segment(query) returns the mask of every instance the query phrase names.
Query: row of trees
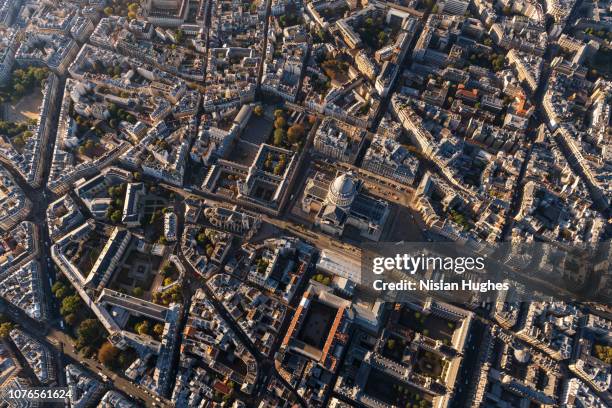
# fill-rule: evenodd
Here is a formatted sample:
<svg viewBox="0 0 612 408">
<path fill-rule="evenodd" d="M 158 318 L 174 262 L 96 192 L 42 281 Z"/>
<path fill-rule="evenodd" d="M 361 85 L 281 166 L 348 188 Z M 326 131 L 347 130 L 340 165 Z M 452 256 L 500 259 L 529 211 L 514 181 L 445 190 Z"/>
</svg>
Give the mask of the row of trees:
<svg viewBox="0 0 612 408">
<path fill-rule="evenodd" d="M 93 355 L 98 347 L 106 338 L 106 333 L 100 323 L 96 318 L 87 318 L 86 312 L 88 311 L 79 295 L 74 290 L 70 285 L 60 279 L 52 285 L 51 290 L 53 294 L 60 302 L 60 313 L 68 325 L 75 328 L 74 334 L 76 335 L 75 345 L 76 349 L 80 350 L 85 356 L 89 356 Z M 80 323 L 79 319 L 83 319 Z"/>
<path fill-rule="evenodd" d="M 29 120 L 25 122 L 18 123 L 7 121 L 0 120 L 0 134 L 6 135 L 10 138 L 12 138 L 13 143 L 16 143 L 16 138 L 21 137 L 22 141 L 27 139 L 32 136 L 32 132 L 28 130 L 29 125 L 35 125 L 37 121 L 33 120 Z"/>
<path fill-rule="evenodd" d="M 592 28 L 588 28 L 584 30 L 585 34 L 592 35 L 598 37 L 602 39 L 606 39 L 610 41 L 612 41 L 612 31 L 610 31 L 606 32 L 606 31 L 602 29 L 597 31 Z"/>
<path fill-rule="evenodd" d="M 264 163 L 264 167 L 267 171 L 271 171 L 276 175 L 280 175 L 285 169 L 287 162 L 287 158 L 285 154 L 278 155 L 278 160 L 276 161 L 272 154 L 273 153 L 268 153 L 268 154 Z"/>
<path fill-rule="evenodd" d="M 384 29 L 386 25 L 382 16 L 377 16 L 375 17 L 369 17 L 365 19 L 364 24 L 358 27 L 357 29 L 364 43 L 368 45 L 370 48 L 377 49 L 382 48 L 386 43 L 388 39 L 388 36 Z"/>
<path fill-rule="evenodd" d="M 483 62 L 489 62 L 493 71 L 497 72 L 503 69 L 504 65 L 505 55 L 499 54 L 494 53 L 489 56 L 487 60 L 484 59 L 485 55 L 481 53 L 480 54 L 472 53 L 469 58 L 472 63 Z"/>
<path fill-rule="evenodd" d="M 42 87 L 48 74 L 48 70 L 46 67 L 42 68 L 38 67 L 29 67 L 26 69 L 16 69 L 13 73 L 10 81 L 0 89 L 0 104 L 9 101 L 16 102 L 23 96 L 30 93 L 38 86 Z"/>
<path fill-rule="evenodd" d="M 181 285 L 177 285 L 163 292 L 155 292 L 153 295 L 153 303 L 160 304 L 166 306 L 173 302 L 178 303 L 183 302 L 182 289 Z"/>
<path fill-rule="evenodd" d="M 284 28 L 296 25 L 301 23 L 301 19 L 297 14 L 291 13 L 287 13 L 289 14 L 281 15 L 279 18 L 279 25 L 283 28 Z"/>
<path fill-rule="evenodd" d="M 328 42 L 330 38 L 328 32 L 320 28 L 312 28 L 310 32 L 314 44 Z"/>
<path fill-rule="evenodd" d="M 612 348 L 611 346 L 596 344 L 594 347 L 594 353 L 597 358 L 607 364 L 612 364 Z"/>
<path fill-rule="evenodd" d="M 176 269 L 174 265 L 170 262 L 167 262 L 161 269 L 161 271 L 160 271 L 163 277 L 168 277 L 172 276 L 175 273 Z"/>
<path fill-rule="evenodd" d="M 148 320 L 144 320 L 134 325 L 135 332 L 141 335 L 151 335 L 151 325 Z M 153 324 L 152 332 L 155 336 L 160 337 L 163 333 L 164 325 L 160 323 Z"/>
<path fill-rule="evenodd" d="M 120 222 L 122 217 L 125 193 L 127 188 L 126 184 L 122 182 L 122 184 L 114 186 L 108 187 L 108 193 L 112 200 L 110 205 L 107 211 L 107 217 L 111 222 L 116 223 Z"/>
<path fill-rule="evenodd" d="M 130 348 L 123 351 L 114 346 L 108 341 L 102 344 L 97 353 L 98 360 L 106 367 L 115 371 L 126 369 L 135 359 L 137 355 L 134 349 Z"/>
<path fill-rule="evenodd" d="M 138 3 L 134 2 L 127 3 L 127 1 L 123 0 L 113 0 L 111 4 L 103 9 L 105 15 L 110 16 L 114 14 L 127 16 L 128 20 L 136 19 L 137 15 L 138 7 Z"/>
<path fill-rule="evenodd" d="M 14 324 L 10 322 L 5 322 L 0 324 L 0 337 L 1 339 L 5 339 L 9 337 L 10 331 L 14 328 Z"/>
<path fill-rule="evenodd" d="M 109 120 L 109 126 L 113 127 L 110 122 L 115 120 L 115 124 L 118 121 L 126 121 L 132 124 L 136 123 L 137 120 L 135 116 L 121 108 L 119 108 L 115 103 L 110 103 L 108 106 L 108 110 L 111 116 Z"/>
<path fill-rule="evenodd" d="M 342 77 L 340 76 L 345 76 L 348 71 L 349 67 L 348 63 L 334 58 L 327 58 L 321 63 L 321 67 L 325 73 L 326 76 L 332 80 Z"/>
<path fill-rule="evenodd" d="M 288 147 L 301 141 L 305 134 L 305 129 L 303 125 L 299 123 L 295 123 L 287 128 L 287 121 L 285 118 L 285 112 L 281 109 L 277 109 L 274 113 L 275 120 L 274 125 L 273 144 L 276 146 L 283 146 Z"/>
<path fill-rule="evenodd" d="M 82 301 L 80 297 L 69 284 L 67 284 L 63 281 L 57 281 L 52 285 L 51 290 L 53 294 L 60 302 L 60 313 L 68 325 L 73 327 L 79 322 L 79 313 L 83 305 Z"/>
<path fill-rule="evenodd" d="M 97 149 L 101 148 L 101 146 L 100 142 L 96 142 L 92 139 L 88 139 L 83 145 L 79 146 L 78 151 L 79 155 L 85 155 L 89 157 L 93 157 L 95 154 Z"/>
<path fill-rule="evenodd" d="M 15 147 L 19 148 L 24 146 L 26 141 L 31 137 L 34 135 L 31 131 L 26 131 L 21 134 L 16 136 L 12 139 L 12 143 L 13 143 Z"/>
<path fill-rule="evenodd" d="M 318 274 L 313 277 L 313 278 L 316 282 L 321 283 L 324 285 L 329 286 L 331 282 L 331 278 L 322 274 Z"/>
<path fill-rule="evenodd" d="M 472 228 L 469 222 L 464 215 L 460 213 L 453 209 L 451 209 L 450 212 L 450 216 L 453 221 L 459 225 L 466 231 Z"/>
<path fill-rule="evenodd" d="M 80 350 L 86 355 L 92 355 L 94 350 L 105 340 L 106 334 L 99 321 L 95 318 L 89 318 L 91 319 L 86 319 L 81 322 L 76 332 L 77 334 L 77 338 L 75 343 L 75 347 Z"/>
<path fill-rule="evenodd" d="M 49 72 L 48 68 L 44 67 L 35 67 L 31 66 L 25 69 L 16 69 L 13 71 L 10 84 L 5 91 L 11 95 L 14 99 L 19 98 L 33 91 L 36 86 L 43 86 L 44 81 L 47 77 Z"/>
</svg>

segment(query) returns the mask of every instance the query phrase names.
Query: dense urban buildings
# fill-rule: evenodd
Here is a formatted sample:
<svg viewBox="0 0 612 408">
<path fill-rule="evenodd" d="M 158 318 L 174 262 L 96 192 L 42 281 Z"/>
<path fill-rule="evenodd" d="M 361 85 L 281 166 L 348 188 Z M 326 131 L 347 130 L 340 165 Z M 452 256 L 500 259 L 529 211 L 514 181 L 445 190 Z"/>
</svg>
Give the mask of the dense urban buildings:
<svg viewBox="0 0 612 408">
<path fill-rule="evenodd" d="M 0 0 L 0 407 L 206 407 L 531 408 L 540 407 L 597 408 L 612 407 L 612 122 L 612 9 L 608 0 L 533 0 Z M 34 388 L 55 392 L 55 401 L 14 392 Z M 474 270 L 470 255 L 485 260 L 483 270 Z M 454 290 L 457 279 L 468 286 Z"/>
</svg>

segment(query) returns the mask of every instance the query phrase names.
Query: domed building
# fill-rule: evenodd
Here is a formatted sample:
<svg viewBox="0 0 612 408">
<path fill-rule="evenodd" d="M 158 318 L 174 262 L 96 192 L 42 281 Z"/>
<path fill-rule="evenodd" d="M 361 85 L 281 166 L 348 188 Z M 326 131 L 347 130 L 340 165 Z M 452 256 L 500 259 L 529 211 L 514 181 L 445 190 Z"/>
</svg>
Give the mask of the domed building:
<svg viewBox="0 0 612 408">
<path fill-rule="evenodd" d="M 314 225 L 330 235 L 340 236 L 344 233 L 345 227 L 349 225 L 355 227 L 363 237 L 376 241 L 380 238 L 389 210 L 387 202 L 369 195 L 362 191 L 363 183 L 353 172 L 337 174 L 332 180 L 322 173 L 318 173 L 307 180 L 302 201 L 302 210 L 307 213 L 315 213 Z"/>
<path fill-rule="evenodd" d="M 357 195 L 358 186 L 360 186 L 359 180 L 356 180 L 351 173 L 344 173 L 337 177 L 336 177 L 329 187 L 326 199 L 329 203 L 342 208 L 349 208 Z"/>
</svg>

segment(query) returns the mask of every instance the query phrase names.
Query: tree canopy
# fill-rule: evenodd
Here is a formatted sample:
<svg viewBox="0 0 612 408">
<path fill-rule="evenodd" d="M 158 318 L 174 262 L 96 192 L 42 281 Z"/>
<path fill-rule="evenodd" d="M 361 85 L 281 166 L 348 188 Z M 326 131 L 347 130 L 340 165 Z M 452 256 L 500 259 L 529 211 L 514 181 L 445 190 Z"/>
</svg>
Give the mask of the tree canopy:
<svg viewBox="0 0 612 408">
<path fill-rule="evenodd" d="M 62 302 L 60 309 L 61 316 L 65 316 L 72 313 L 75 313 L 81 308 L 82 304 L 81 298 L 76 294 L 65 297 Z"/>
<path fill-rule="evenodd" d="M 3 339 L 7 338 L 9 336 L 10 332 L 13 328 L 14 327 L 13 323 L 9 322 L 5 322 L 1 324 L 0 325 L 0 338 Z"/>
<path fill-rule="evenodd" d="M 98 359 L 101 363 L 107 367 L 112 368 L 116 368 L 118 364 L 118 358 L 120 350 L 107 341 L 101 347 L 98 352 Z"/>
<path fill-rule="evenodd" d="M 288 140 L 292 143 L 296 143 L 300 140 L 301 140 L 305 133 L 304 125 L 300 124 L 294 124 L 288 129 L 287 134 Z"/>
</svg>

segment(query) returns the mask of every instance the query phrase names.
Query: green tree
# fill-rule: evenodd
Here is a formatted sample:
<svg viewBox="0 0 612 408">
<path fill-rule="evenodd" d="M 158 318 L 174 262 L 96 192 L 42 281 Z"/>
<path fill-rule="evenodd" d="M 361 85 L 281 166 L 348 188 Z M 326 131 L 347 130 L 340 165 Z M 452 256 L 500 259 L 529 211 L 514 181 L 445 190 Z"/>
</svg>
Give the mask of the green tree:
<svg viewBox="0 0 612 408">
<path fill-rule="evenodd" d="M 294 124 L 288 129 L 287 134 L 287 135 L 289 142 L 293 143 L 297 143 L 304 136 L 305 132 L 304 126 L 301 124 Z"/>
<path fill-rule="evenodd" d="M 67 324 L 71 326 L 74 326 L 76 323 L 78 319 L 77 315 L 73 313 L 71 313 L 64 317 L 64 319 Z"/>
<path fill-rule="evenodd" d="M 384 44 L 385 43 L 387 39 L 387 35 L 384 31 L 380 31 L 377 36 L 378 40 L 380 44 Z"/>
<path fill-rule="evenodd" d="M 65 289 L 65 285 L 61 281 L 57 281 L 52 285 L 51 289 L 52 293 L 57 297 L 56 292 L 61 289 Z"/>
<path fill-rule="evenodd" d="M 117 210 L 113 211 L 110 217 L 111 221 L 115 223 L 119 222 L 121 220 L 122 216 L 122 211 L 120 210 Z"/>
<path fill-rule="evenodd" d="M 0 325 L 0 337 L 1 339 L 5 339 L 9 337 L 10 332 L 13 328 L 14 327 L 13 323 L 9 322 L 5 322 L 1 324 Z"/>
<path fill-rule="evenodd" d="M 54 291 L 55 297 L 59 300 L 61 300 L 65 298 L 66 296 L 70 295 L 71 292 L 69 288 L 65 286 L 63 286 L 60 288 L 55 292 Z"/>
<path fill-rule="evenodd" d="M 118 364 L 118 357 L 120 350 L 114 346 L 109 342 L 105 342 L 101 347 L 98 352 L 98 359 L 101 363 L 107 367 L 112 368 L 116 368 Z"/>
<path fill-rule="evenodd" d="M 105 7 L 107 8 L 103 8 L 105 9 L 103 10 L 106 15 L 109 16 L 113 14 L 113 8 L 111 7 Z"/>
<path fill-rule="evenodd" d="M 282 117 L 277 117 L 275 121 L 274 120 L 274 125 L 275 129 L 281 129 L 285 127 L 286 125 L 286 120 Z"/>
<path fill-rule="evenodd" d="M 34 76 L 37 81 L 40 81 L 47 78 L 48 74 L 48 69 L 46 68 L 35 68 L 33 72 Z"/>
<path fill-rule="evenodd" d="M 276 146 L 281 146 L 284 138 L 284 133 L 283 129 L 276 129 L 274 132 L 273 144 Z"/>
<path fill-rule="evenodd" d="M 256 105 L 253 112 L 257 116 L 262 116 L 264 112 L 263 109 L 264 108 L 260 105 Z"/>
<path fill-rule="evenodd" d="M 82 302 L 80 297 L 76 294 L 65 297 L 62 302 L 60 309 L 61 316 L 65 316 L 72 313 L 76 313 L 82 306 Z"/>
<path fill-rule="evenodd" d="M 164 265 L 161 270 L 161 273 L 163 277 L 168 277 L 172 274 L 173 270 L 173 267 L 169 263 L 165 265 Z"/>
<path fill-rule="evenodd" d="M 80 344 L 82 346 L 95 344 L 102 336 L 102 327 L 97 319 L 87 319 L 82 321 L 77 330 L 77 344 Z"/>
<path fill-rule="evenodd" d="M 158 336 L 161 336 L 163 333 L 164 329 L 164 325 L 160 323 L 158 323 L 154 325 L 153 330 L 154 334 Z"/>
<path fill-rule="evenodd" d="M 22 147 L 24 145 L 24 141 L 22 137 L 20 136 L 15 136 L 17 137 L 13 138 L 13 144 L 18 147 Z"/>
<path fill-rule="evenodd" d="M 198 243 L 202 244 L 208 241 L 208 237 L 207 237 L 205 232 L 201 232 L 197 235 L 196 239 Z"/>
<path fill-rule="evenodd" d="M 134 296 L 139 297 L 143 295 L 144 291 L 141 287 L 135 287 L 132 292 Z"/>
<path fill-rule="evenodd" d="M 150 330 L 149 324 L 150 323 L 146 320 L 135 325 L 136 332 L 141 335 L 145 335 L 149 333 L 149 328 Z"/>
</svg>

